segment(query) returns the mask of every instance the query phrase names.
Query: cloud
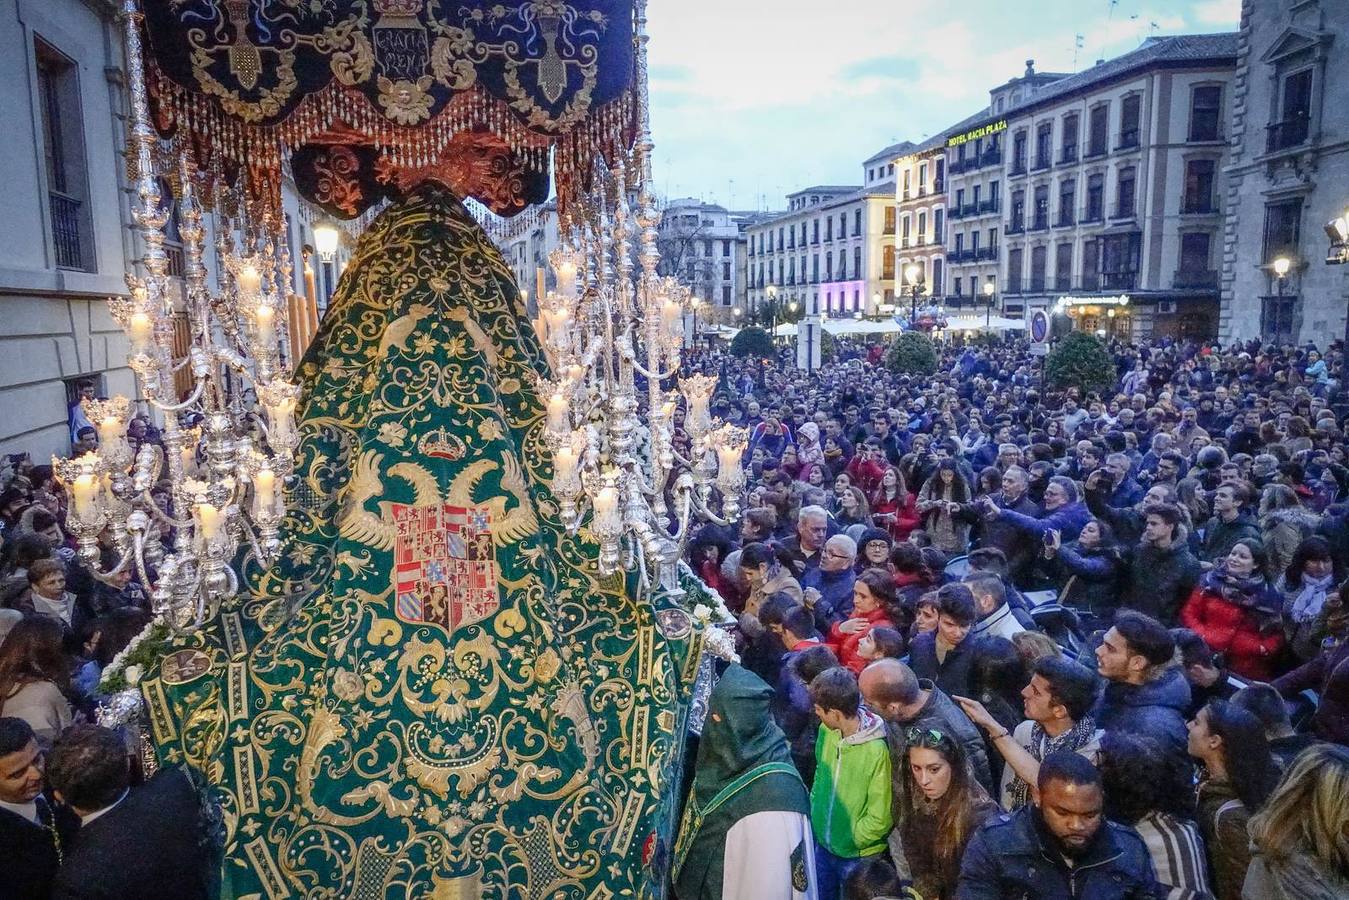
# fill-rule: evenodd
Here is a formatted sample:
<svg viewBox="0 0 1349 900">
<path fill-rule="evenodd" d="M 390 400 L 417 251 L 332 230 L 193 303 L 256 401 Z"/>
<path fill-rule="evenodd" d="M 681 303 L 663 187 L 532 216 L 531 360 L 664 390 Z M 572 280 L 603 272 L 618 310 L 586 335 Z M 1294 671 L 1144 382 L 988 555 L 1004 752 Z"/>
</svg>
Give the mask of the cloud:
<svg viewBox="0 0 1349 900">
<path fill-rule="evenodd" d="M 1204 0 L 1194 7 L 1191 12 L 1191 17 L 1197 24 L 1235 28 L 1240 22 L 1241 0 Z"/>
<path fill-rule="evenodd" d="M 842 79 L 873 79 L 905 81 L 915 78 L 919 72 L 919 65 L 914 59 L 893 55 L 860 60 L 843 66 L 838 73 Z"/>
</svg>

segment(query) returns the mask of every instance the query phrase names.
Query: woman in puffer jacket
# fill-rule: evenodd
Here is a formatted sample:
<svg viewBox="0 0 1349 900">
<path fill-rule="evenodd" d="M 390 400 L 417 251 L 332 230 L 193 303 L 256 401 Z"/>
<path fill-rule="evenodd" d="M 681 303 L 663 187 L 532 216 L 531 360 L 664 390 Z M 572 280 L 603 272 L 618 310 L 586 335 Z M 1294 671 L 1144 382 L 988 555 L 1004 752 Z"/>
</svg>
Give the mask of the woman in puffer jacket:
<svg viewBox="0 0 1349 900">
<path fill-rule="evenodd" d="M 1246 678 L 1266 682 L 1274 676 L 1274 665 L 1286 642 L 1280 619 L 1281 598 L 1270 586 L 1265 574 L 1266 557 L 1258 541 L 1243 539 L 1236 542 L 1225 559 L 1203 576 L 1181 611 L 1181 624 L 1199 634 L 1213 650 L 1224 654 L 1232 671 Z"/>
<path fill-rule="evenodd" d="M 1125 566 L 1110 526 L 1094 516 L 1083 527 L 1076 541 L 1061 545 L 1058 531 L 1050 532 L 1053 543 L 1044 545 L 1042 566 L 1058 590 L 1058 603 L 1077 611 L 1087 632 L 1110 627 L 1119 602 L 1121 574 Z"/>
</svg>

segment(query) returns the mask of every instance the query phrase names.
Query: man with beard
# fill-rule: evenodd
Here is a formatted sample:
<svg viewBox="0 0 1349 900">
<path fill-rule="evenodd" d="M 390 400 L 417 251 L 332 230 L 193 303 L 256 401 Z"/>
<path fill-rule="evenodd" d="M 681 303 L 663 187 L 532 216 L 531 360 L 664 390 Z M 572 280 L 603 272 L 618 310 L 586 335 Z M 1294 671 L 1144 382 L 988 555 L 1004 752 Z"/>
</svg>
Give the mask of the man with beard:
<svg viewBox="0 0 1349 900">
<path fill-rule="evenodd" d="M 731 664 L 720 677 L 709 698 L 709 710 L 699 742 L 694 779 L 674 853 L 673 873 L 676 896 L 682 900 L 816 900 L 814 857 L 807 792 L 792 762 L 787 740 L 769 711 L 773 692 L 769 685 L 738 664 Z"/>
<path fill-rule="evenodd" d="M 1105 820 L 1102 776 L 1090 761 L 1072 750 L 1048 754 L 1040 764 L 1036 803 L 997 817 L 974 835 L 965 852 L 956 900 L 993 900 L 1010 897 L 1035 897 L 1041 900 L 1084 898 L 1099 900 L 1159 900 L 1167 894 L 1156 882 L 1147 848 L 1132 829 Z"/>
</svg>

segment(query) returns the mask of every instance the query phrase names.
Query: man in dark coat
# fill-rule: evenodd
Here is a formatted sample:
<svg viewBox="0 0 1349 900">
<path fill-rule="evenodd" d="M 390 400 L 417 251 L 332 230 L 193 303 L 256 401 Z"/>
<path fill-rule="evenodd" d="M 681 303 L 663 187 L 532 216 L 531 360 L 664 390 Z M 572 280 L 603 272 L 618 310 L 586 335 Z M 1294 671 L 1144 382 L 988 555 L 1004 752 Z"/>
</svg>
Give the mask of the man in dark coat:
<svg viewBox="0 0 1349 900">
<path fill-rule="evenodd" d="M 1201 565 L 1188 548 L 1184 527 L 1180 523 L 1180 510 L 1171 504 L 1156 504 L 1146 508 L 1143 535 L 1128 556 L 1120 607 L 1137 610 L 1168 624 L 1175 622 L 1180 608 L 1196 586 L 1202 573 Z"/>
<path fill-rule="evenodd" d="M 799 900 L 813 896 L 814 858 L 807 792 L 792 762 L 786 739 L 770 714 L 773 690 L 757 676 L 735 663 L 721 675 L 711 693 L 707 717 L 700 737 L 694 778 L 674 852 L 673 866 L 675 893 L 682 900 Z"/>
<path fill-rule="evenodd" d="M 48 897 L 58 868 L 63 843 L 67 843 L 79 824 L 62 806 L 51 803 L 43 791 L 43 755 L 32 729 L 25 720 L 15 717 L 0 718 L 0 900 L 25 900 Z"/>
<path fill-rule="evenodd" d="M 1213 497 L 1214 514 L 1204 527 L 1202 554 L 1203 561 L 1215 564 L 1224 560 L 1238 541 L 1245 539 L 1262 541 L 1260 526 L 1251 518 L 1243 513 L 1242 508 L 1248 500 L 1247 490 L 1239 484 L 1227 483 L 1217 488 Z"/>
<path fill-rule="evenodd" d="M 956 518 L 974 524 L 978 530 L 979 546 L 985 548 L 995 548 L 1002 551 L 1008 562 L 1008 574 L 1013 583 L 1023 587 L 1029 583 L 1030 571 L 1039 548 L 1035 541 L 1031 540 L 1011 521 L 996 515 L 985 515 L 986 507 L 981 501 L 961 505 Z M 1000 511 L 1009 511 L 1028 518 L 1034 518 L 1040 511 L 1026 494 L 1029 480 L 1026 471 L 1018 466 L 1011 466 L 1002 474 L 1001 491 L 988 496 L 992 503 Z"/>
<path fill-rule="evenodd" d="M 122 900 L 170 895 L 187 900 L 209 897 L 208 859 L 199 796 L 185 771 L 180 768 L 165 768 L 141 786 L 130 788 L 130 758 L 122 737 L 112 730 L 92 725 L 77 725 L 67 730 L 52 751 L 47 772 L 56 796 L 81 818 L 80 830 L 65 850 L 52 894 L 54 900 L 94 897 Z"/>
<path fill-rule="evenodd" d="M 948 584 L 939 588 L 937 598 L 938 624 L 936 629 L 915 636 L 909 648 L 909 664 L 919 678 L 930 679 L 947 694 L 964 696 L 971 694 L 972 670 L 977 640 L 972 631 L 978 616 L 976 602 L 970 589 L 965 584 Z"/>
<path fill-rule="evenodd" d="M 1104 815 L 1104 792 L 1100 773 L 1090 761 L 1074 751 L 1060 751 L 1047 755 L 1040 765 L 1036 803 L 994 818 L 973 835 L 964 855 L 956 900 L 998 900 L 1009 897 L 1033 897 L 1045 900 L 1088 898 L 1092 900 L 1160 900 L 1168 894 L 1156 881 L 1148 849 L 1134 830 L 1107 820 Z"/>
</svg>

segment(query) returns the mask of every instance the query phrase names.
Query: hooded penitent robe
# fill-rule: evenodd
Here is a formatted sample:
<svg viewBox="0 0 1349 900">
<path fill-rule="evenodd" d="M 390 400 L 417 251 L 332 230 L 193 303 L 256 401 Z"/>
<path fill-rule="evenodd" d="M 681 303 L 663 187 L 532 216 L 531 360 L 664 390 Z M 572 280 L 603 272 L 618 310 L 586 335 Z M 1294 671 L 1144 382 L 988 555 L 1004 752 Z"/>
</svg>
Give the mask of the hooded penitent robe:
<svg viewBox="0 0 1349 900">
<path fill-rule="evenodd" d="M 772 689 L 759 677 L 736 663 L 728 667 L 713 689 L 698 749 L 693 786 L 686 805 L 674 859 L 675 892 L 679 900 L 815 900 L 814 861 L 808 794 L 791 760 L 788 741 L 771 716 Z"/>
<path fill-rule="evenodd" d="M 304 389 L 298 413 L 300 440 L 279 558 L 267 571 L 246 571 L 246 590 L 201 631 L 180 640 L 141 684 L 160 761 L 189 764 L 207 785 L 219 812 L 226 897 L 457 898 L 540 900 L 648 896 L 659 890 L 673 830 L 688 690 L 696 663 L 688 614 L 659 600 L 635 600 L 619 578 L 600 579 L 589 533 L 568 537 L 547 484 L 552 470 L 534 378 L 548 370 L 507 264 L 463 205 L 446 189 L 429 183 L 392 205 L 364 232 L 299 373 Z"/>
</svg>

